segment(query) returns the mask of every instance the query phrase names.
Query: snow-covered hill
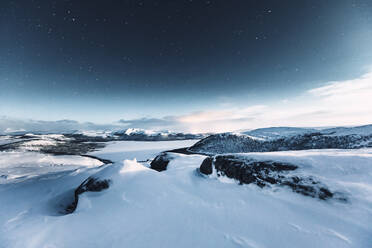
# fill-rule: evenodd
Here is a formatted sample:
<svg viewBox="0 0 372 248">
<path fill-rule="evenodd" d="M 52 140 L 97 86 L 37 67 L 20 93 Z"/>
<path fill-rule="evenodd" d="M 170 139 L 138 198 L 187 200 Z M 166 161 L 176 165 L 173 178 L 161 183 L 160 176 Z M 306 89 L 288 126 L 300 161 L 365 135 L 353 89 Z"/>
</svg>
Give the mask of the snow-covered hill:
<svg viewBox="0 0 372 248">
<path fill-rule="evenodd" d="M 372 134 L 372 125 L 362 125 L 364 126 L 348 127 L 338 127 L 326 129 L 321 130 L 321 133 L 324 134 L 337 136 L 346 135 L 357 135 L 364 136 Z"/>
<path fill-rule="evenodd" d="M 319 149 L 339 148 L 340 149 L 353 149 L 365 147 L 372 147 L 372 125 L 347 128 L 333 128 L 316 131 L 310 129 L 274 128 L 254 130 L 243 134 L 229 133 L 215 134 L 201 140 L 193 146 L 187 149 L 192 152 L 210 154 L 228 153 L 251 152 L 266 152 L 273 151 L 296 150 Z"/>
<path fill-rule="evenodd" d="M 317 132 L 317 130 L 315 129 L 307 128 L 287 127 L 272 127 L 268 128 L 261 128 L 249 131 L 243 132 L 240 133 L 243 134 L 262 139 L 267 140 L 280 138 L 298 135 L 309 133 Z"/>
<path fill-rule="evenodd" d="M 0 247 L 164 247 L 325 247 L 329 248 L 352 247 L 368 248 L 372 241 L 372 227 L 370 223 L 372 218 L 371 197 L 372 153 L 371 149 L 347 150 L 320 150 L 240 154 L 239 156 L 260 161 L 274 161 L 296 165 L 298 169 L 295 175 L 312 176 L 326 183 L 330 190 L 340 192 L 347 196 L 348 202 L 340 202 L 332 199 L 325 201 L 292 192 L 291 188 L 275 186 L 260 188 L 254 184 L 240 185 L 237 181 L 221 176 L 202 176 L 196 171 L 206 156 L 173 154 L 166 171 L 160 172 L 149 169 L 147 163 L 140 163 L 132 159 L 138 154 L 142 154 L 141 159 L 154 156 L 156 148 L 161 144 L 161 150 L 182 147 L 188 144 L 167 142 L 138 142 L 134 145 L 129 141 L 106 146 L 99 155 L 113 160 L 114 164 L 101 167 L 55 175 L 51 177 L 42 176 L 15 184 L 5 184 L 0 187 L 1 200 L 0 211 Z M 64 215 L 60 212 L 61 208 L 73 200 L 73 192 L 88 176 L 101 180 L 108 180 L 110 186 L 99 192 L 85 192 L 80 194 L 76 210 L 71 214 Z M 143 150 L 144 143 L 148 146 Z"/>
<path fill-rule="evenodd" d="M 227 133 L 210 136 L 202 140 L 144 141 L 108 140 L 111 134 L 99 135 L 92 133 L 65 135 L 36 135 L 2 136 L 0 147 L 0 248 L 67 247 L 219 247 L 282 247 L 367 248 L 372 242 L 372 156 L 371 133 L 370 126 L 349 128 L 336 128 L 320 130 L 281 128 L 255 130 L 244 134 Z M 131 130 L 121 135 L 155 137 L 159 135 L 135 130 Z M 194 152 L 204 154 L 190 154 L 185 147 Z"/>
</svg>

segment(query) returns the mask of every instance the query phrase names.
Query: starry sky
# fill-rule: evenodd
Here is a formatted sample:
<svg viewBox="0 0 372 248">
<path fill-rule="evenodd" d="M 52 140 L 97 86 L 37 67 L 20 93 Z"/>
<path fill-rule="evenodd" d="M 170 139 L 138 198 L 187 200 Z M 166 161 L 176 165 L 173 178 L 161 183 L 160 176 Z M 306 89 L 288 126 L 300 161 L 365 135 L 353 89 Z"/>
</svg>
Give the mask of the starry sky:
<svg viewBox="0 0 372 248">
<path fill-rule="evenodd" d="M 289 1 L 263 0 L 187 0 L 137 1 L 133 0 L 111 1 L 75 1 L 61 0 L 57 1 L 25 0 L 12 1 L 2 0 L 0 6 L 0 115 L 17 118 L 27 118 L 50 121 L 65 119 L 103 123 L 119 121 L 160 119 L 228 108 L 237 109 L 286 101 L 314 88 L 321 87 L 329 81 L 341 81 L 361 77 L 372 64 L 372 1 L 366 0 Z"/>
</svg>

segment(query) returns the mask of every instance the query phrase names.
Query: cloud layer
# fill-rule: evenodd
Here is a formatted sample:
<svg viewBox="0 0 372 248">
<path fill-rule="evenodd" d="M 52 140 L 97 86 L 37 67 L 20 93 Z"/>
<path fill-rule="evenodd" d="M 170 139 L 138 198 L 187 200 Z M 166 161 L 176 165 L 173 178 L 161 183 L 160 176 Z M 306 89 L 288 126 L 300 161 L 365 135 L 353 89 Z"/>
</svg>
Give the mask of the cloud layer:
<svg viewBox="0 0 372 248">
<path fill-rule="evenodd" d="M 298 96 L 291 99 L 285 99 L 274 104 L 268 105 L 258 103 L 252 106 L 241 107 L 230 104 L 224 104 L 220 106 L 230 106 L 228 107 L 204 111 L 194 112 L 186 115 L 174 116 L 168 116 L 161 118 L 144 118 L 129 120 L 121 119 L 116 123 L 104 125 L 97 125 L 93 123 L 80 123 L 72 120 L 50 121 L 21 120 L 4 117 L 0 117 L 0 133 L 5 133 L 20 130 L 50 132 L 59 132 L 75 130 L 100 130 L 132 128 L 140 128 L 158 130 L 167 129 L 175 131 L 194 132 L 192 133 L 205 132 L 221 132 L 250 129 L 262 127 L 277 126 L 331 126 L 367 124 L 372 123 L 372 70 L 360 77 L 350 80 L 329 82 L 320 87 L 311 89 Z M 266 100 L 262 98 L 262 103 Z"/>
<path fill-rule="evenodd" d="M 372 123 L 372 71 L 357 78 L 350 80 L 329 82 L 320 87 L 311 89 L 298 96 L 291 99 L 286 99 L 271 105 L 260 104 L 243 108 L 235 107 L 195 113 L 177 118 L 180 123 L 191 131 L 196 132 L 204 132 L 209 131 L 218 132 L 274 126 L 331 126 L 367 124 Z"/>
</svg>

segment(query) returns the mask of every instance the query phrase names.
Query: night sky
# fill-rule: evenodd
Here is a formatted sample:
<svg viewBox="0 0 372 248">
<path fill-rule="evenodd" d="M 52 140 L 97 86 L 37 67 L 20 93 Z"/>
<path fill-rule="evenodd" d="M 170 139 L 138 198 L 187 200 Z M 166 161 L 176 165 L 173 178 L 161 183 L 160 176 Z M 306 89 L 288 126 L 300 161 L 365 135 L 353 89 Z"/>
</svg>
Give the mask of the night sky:
<svg viewBox="0 0 372 248">
<path fill-rule="evenodd" d="M 271 103 L 295 96 L 330 81 L 351 79 L 362 75 L 368 66 L 372 65 L 372 0 L 299 1 L 197 0 L 173 1 L 45 1 L 29 0 L 11 1 L 1 0 L 0 8 L 0 115 L 21 118 L 48 120 L 70 119 L 103 123 L 138 118 L 159 118 L 170 115 L 182 115 L 198 111 L 215 110 L 228 105 L 239 107 Z"/>
</svg>

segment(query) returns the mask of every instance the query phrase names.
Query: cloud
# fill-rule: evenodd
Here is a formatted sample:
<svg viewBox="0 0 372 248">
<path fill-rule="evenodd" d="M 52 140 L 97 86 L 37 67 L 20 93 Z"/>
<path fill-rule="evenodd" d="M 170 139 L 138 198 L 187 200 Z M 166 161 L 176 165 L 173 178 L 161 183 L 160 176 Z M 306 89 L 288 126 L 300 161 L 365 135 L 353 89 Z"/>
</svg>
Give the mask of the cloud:
<svg viewBox="0 0 372 248">
<path fill-rule="evenodd" d="M 235 106 L 231 104 L 215 105 L 221 108 L 194 112 L 188 114 L 158 118 L 121 119 L 116 123 L 104 125 L 99 125 L 92 123 L 81 123 L 71 120 L 48 121 L 18 120 L 0 117 L 0 133 L 13 130 L 19 130 L 53 132 L 61 132 L 67 130 L 100 130 L 132 128 L 140 128 L 158 130 L 167 130 L 198 133 L 199 132 L 220 132 L 251 129 L 256 128 L 274 126 L 329 126 L 352 125 L 368 124 L 372 123 L 372 71 L 352 80 L 329 82 L 320 87 L 310 89 L 295 97 L 285 99 L 269 105 L 265 104 L 265 99 L 252 106 Z"/>
<path fill-rule="evenodd" d="M 336 97 L 337 98 L 341 96 L 343 97 L 346 95 L 355 95 L 355 94 L 359 95 L 367 92 L 370 94 L 372 90 L 372 72 L 370 72 L 365 74 L 359 78 L 351 80 L 343 81 L 339 82 L 335 81 L 336 82 L 330 82 L 323 86 L 318 88 L 312 89 L 307 92 L 316 96 L 323 97 L 332 98 Z"/>
<path fill-rule="evenodd" d="M 274 126 L 330 126 L 372 124 L 372 71 L 361 76 L 350 80 L 329 82 L 320 87 L 310 89 L 297 97 L 287 98 L 283 101 L 279 101 L 275 104 L 267 105 L 260 104 L 243 108 L 215 109 L 215 110 L 192 113 L 188 115 L 180 116 L 177 120 L 193 132 L 207 132 L 209 131 L 218 132 Z"/>
<path fill-rule="evenodd" d="M 158 118 L 143 118 L 127 120 L 123 119 L 119 120 L 118 123 L 122 124 L 127 128 L 133 128 L 154 129 L 162 129 L 170 127 L 177 125 L 178 121 L 177 121 L 176 117 L 170 116 L 166 116 L 168 117 Z"/>
</svg>

